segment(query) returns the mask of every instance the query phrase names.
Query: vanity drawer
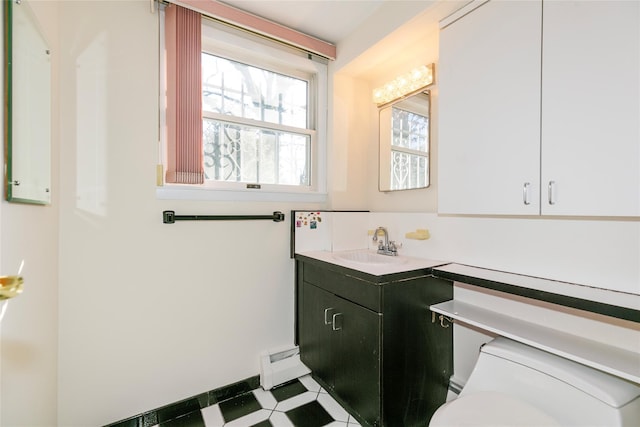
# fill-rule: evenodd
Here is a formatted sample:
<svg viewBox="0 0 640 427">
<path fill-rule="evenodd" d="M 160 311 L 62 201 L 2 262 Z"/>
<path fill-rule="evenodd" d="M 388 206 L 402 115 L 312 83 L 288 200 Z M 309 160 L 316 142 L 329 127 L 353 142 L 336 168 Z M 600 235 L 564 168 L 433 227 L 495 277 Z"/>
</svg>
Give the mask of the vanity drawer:
<svg viewBox="0 0 640 427">
<path fill-rule="evenodd" d="M 303 270 L 303 280 L 307 282 L 376 312 L 382 313 L 382 287 L 378 284 L 325 268 L 309 263 L 305 263 Z"/>
</svg>

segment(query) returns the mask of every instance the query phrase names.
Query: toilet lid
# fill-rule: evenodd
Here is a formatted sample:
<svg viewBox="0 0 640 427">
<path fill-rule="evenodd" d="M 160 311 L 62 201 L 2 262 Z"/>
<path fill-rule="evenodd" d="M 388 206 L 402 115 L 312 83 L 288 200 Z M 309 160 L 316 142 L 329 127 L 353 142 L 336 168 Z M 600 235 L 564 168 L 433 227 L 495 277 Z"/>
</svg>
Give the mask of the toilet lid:
<svg viewBox="0 0 640 427">
<path fill-rule="evenodd" d="M 502 393 L 487 391 L 466 395 L 449 402 L 438 409 L 434 414 L 429 425 L 430 427 L 459 426 L 490 426 L 494 427 L 535 426 L 561 426 L 559 422 L 547 414 L 527 403 Z"/>
</svg>

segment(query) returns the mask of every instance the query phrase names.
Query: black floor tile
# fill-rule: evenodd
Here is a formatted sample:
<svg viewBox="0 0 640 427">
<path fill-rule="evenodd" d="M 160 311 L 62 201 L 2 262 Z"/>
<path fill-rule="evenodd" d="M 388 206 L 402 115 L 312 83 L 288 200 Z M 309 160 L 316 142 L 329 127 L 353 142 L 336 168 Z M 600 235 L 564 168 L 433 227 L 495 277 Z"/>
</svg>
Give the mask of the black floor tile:
<svg viewBox="0 0 640 427">
<path fill-rule="evenodd" d="M 202 408 L 197 398 L 190 398 L 161 408 L 156 411 L 157 417 L 158 422 L 161 423 L 175 419 L 184 415 L 189 414 Z"/>
<path fill-rule="evenodd" d="M 159 424 L 160 427 L 205 427 L 204 419 L 200 410 L 197 410 L 169 421 L 165 422 Z"/>
<path fill-rule="evenodd" d="M 219 403 L 220 410 L 226 423 L 248 414 L 263 409 L 252 392 L 249 392 L 234 398 Z"/>
<path fill-rule="evenodd" d="M 302 406 L 293 409 L 285 413 L 291 422 L 297 427 L 319 427 L 324 426 L 334 421 L 335 421 L 331 415 L 327 413 L 320 403 L 313 401 Z"/>
<path fill-rule="evenodd" d="M 141 417 L 132 417 L 132 418 L 107 425 L 106 427 L 139 427 L 142 425 L 142 421 Z"/>
<path fill-rule="evenodd" d="M 229 385 L 221 389 L 214 390 L 209 392 L 209 400 L 208 404 L 211 405 L 215 404 L 251 391 L 258 388 L 260 384 L 259 376 L 255 376 Z"/>
<path fill-rule="evenodd" d="M 299 380 L 295 379 L 293 380 L 278 386 L 270 390 L 272 394 L 279 403 L 289 398 L 308 391 L 306 387 L 299 381 Z"/>
<path fill-rule="evenodd" d="M 266 420 L 252 426 L 250 427 L 273 427 L 273 424 L 268 420 Z"/>
</svg>

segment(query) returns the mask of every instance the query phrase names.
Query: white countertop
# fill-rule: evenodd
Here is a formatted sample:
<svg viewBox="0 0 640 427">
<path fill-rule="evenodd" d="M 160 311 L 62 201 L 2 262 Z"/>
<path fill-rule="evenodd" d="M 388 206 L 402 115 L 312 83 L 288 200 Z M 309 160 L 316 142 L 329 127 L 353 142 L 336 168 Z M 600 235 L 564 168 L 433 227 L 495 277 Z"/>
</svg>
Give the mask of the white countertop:
<svg viewBox="0 0 640 427">
<path fill-rule="evenodd" d="M 384 263 L 374 263 L 354 261 L 344 258 L 353 253 L 368 253 L 373 255 L 377 255 L 375 250 L 371 250 L 361 249 L 362 250 L 332 252 L 328 251 L 315 251 L 301 252 L 298 254 L 308 257 L 377 276 L 385 275 L 430 268 L 448 263 L 444 261 L 434 260 L 410 257 L 401 255 L 395 256 L 391 256 L 379 255 L 384 258 Z"/>
<path fill-rule="evenodd" d="M 497 282 L 576 298 L 591 301 L 638 310 L 640 310 L 640 295 L 576 284 L 500 271 L 454 263 L 447 264 L 449 265 L 439 267 L 438 270 L 475 278 Z"/>
</svg>

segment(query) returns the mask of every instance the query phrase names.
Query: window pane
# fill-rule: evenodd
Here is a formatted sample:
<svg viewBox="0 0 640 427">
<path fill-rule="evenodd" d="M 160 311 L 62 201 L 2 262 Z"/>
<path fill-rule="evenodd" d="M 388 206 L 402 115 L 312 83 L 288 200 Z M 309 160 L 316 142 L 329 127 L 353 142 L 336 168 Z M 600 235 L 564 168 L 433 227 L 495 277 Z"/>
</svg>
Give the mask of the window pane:
<svg viewBox="0 0 640 427">
<path fill-rule="evenodd" d="M 279 124 L 302 128 L 308 128 L 308 82 L 306 81 L 209 54 L 203 52 L 202 57 L 203 98 L 203 109 L 207 111 Z"/>
<path fill-rule="evenodd" d="M 428 140 L 428 125 L 429 127 L 428 117 L 394 107 L 392 111 L 392 145 L 419 151 L 427 152 Z"/>
<path fill-rule="evenodd" d="M 310 149 L 310 135 L 290 133 L 208 119 L 203 119 L 204 139 L 205 180 L 306 186 L 310 185 L 309 169 Z"/>
<path fill-rule="evenodd" d="M 391 190 L 398 190 L 412 188 L 424 187 L 428 185 L 428 156 L 415 155 L 392 150 L 391 179 Z"/>
</svg>

